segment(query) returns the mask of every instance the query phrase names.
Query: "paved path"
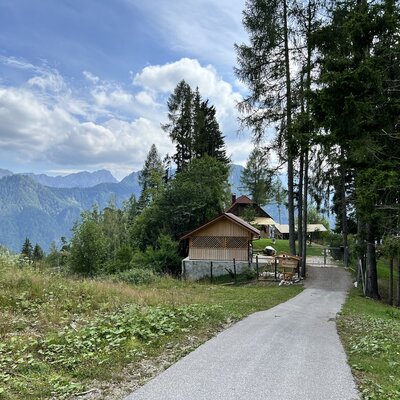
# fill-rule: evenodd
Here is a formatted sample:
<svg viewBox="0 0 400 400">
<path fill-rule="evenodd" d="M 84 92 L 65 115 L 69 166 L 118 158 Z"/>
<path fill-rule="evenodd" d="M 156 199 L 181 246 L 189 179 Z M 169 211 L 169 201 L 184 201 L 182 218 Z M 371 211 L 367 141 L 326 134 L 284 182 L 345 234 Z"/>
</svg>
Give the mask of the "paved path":
<svg viewBox="0 0 400 400">
<path fill-rule="evenodd" d="M 128 396 L 126 400 L 286 400 L 351 400 L 359 398 L 345 354 L 336 331 L 335 317 L 345 299 L 346 292 L 351 284 L 350 278 L 342 268 L 324 268 L 310 267 L 307 288 L 296 297 L 269 310 L 253 314 L 210 340 L 169 368 L 140 389 Z"/>
</svg>

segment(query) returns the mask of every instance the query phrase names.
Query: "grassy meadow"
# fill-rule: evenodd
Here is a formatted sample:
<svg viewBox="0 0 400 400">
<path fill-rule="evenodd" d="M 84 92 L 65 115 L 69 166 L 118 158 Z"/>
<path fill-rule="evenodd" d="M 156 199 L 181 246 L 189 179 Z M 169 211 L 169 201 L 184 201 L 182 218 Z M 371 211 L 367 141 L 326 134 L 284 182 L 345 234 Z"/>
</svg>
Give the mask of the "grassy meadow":
<svg viewBox="0 0 400 400">
<path fill-rule="evenodd" d="M 360 289 L 352 289 L 338 321 L 338 330 L 348 356 L 349 362 L 364 400 L 400 400 L 400 310 L 377 301 L 362 297 Z"/>
<path fill-rule="evenodd" d="M 253 250 L 262 250 L 267 246 L 271 246 L 276 249 L 278 254 L 282 252 L 289 253 L 289 241 L 280 239 L 276 240 L 274 244 L 272 239 L 266 238 L 261 239 L 253 241 Z M 323 256 L 323 250 L 324 246 L 314 243 L 313 242 L 311 246 L 307 241 L 307 255 L 312 256 Z M 298 243 L 296 240 L 296 247 L 298 252 Z"/>
<path fill-rule="evenodd" d="M 253 312 L 270 308 L 302 291 L 300 286 L 280 287 L 258 283 L 232 286 L 186 283 L 167 277 L 161 277 L 151 284 L 136 286 L 104 278 L 95 280 L 74 278 L 50 270 L 17 265 L 3 257 L 0 261 L 0 399 L 57 399 L 70 398 L 91 389 L 94 382 L 108 382 L 122 379 L 121 370 L 137 371 L 141 361 L 159 357 L 167 348 L 183 349 L 189 337 L 197 337 L 196 346 L 222 328 L 228 321 L 236 321 Z M 185 354 L 188 350 L 176 350 L 176 359 Z"/>
</svg>

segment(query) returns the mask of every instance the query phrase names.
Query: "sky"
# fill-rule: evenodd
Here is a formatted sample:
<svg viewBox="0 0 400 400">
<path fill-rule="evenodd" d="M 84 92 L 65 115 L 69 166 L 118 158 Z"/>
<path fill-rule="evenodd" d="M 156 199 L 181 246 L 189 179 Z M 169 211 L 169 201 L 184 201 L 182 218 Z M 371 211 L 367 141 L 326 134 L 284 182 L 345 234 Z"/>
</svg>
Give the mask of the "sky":
<svg viewBox="0 0 400 400">
<path fill-rule="evenodd" d="M 133 171 L 139 171 L 153 142 L 162 156 L 173 153 L 174 147 L 166 133 L 162 131 L 161 124 L 167 122 L 167 100 L 179 81 L 184 79 L 194 88 L 198 86 L 201 94 L 216 106 L 218 120 L 226 141 L 228 154 L 234 163 L 244 164 L 252 147 L 250 132 L 239 133 L 238 113 L 236 106 L 247 90 L 236 78 L 233 71 L 236 61 L 234 43 L 246 42 L 247 36 L 241 21 L 245 0 L 0 0 L 0 167 L 15 172 L 31 172 L 55 175 L 87 170 L 109 169 L 119 180 Z"/>
</svg>

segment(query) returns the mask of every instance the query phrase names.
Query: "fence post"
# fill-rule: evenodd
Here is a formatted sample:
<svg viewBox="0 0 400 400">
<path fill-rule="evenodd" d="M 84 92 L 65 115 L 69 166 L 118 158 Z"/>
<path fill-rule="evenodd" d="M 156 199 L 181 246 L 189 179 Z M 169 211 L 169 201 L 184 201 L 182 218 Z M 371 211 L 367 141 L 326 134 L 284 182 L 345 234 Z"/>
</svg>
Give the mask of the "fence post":
<svg viewBox="0 0 400 400">
<path fill-rule="evenodd" d="M 274 278 L 276 282 L 277 280 L 277 257 L 275 257 L 274 268 Z"/>
<path fill-rule="evenodd" d="M 233 261 L 234 271 L 234 279 L 235 283 L 237 283 L 237 279 L 236 266 L 236 262 L 234 257 Z"/>
<path fill-rule="evenodd" d="M 186 272 L 186 261 L 183 261 L 183 278 L 186 282 L 187 279 Z"/>
<path fill-rule="evenodd" d="M 326 256 L 327 258 L 326 252 L 326 248 L 324 248 L 324 267 L 326 264 Z"/>
<path fill-rule="evenodd" d="M 256 268 L 257 280 L 259 280 L 259 269 L 258 258 L 258 254 L 256 257 Z"/>
<path fill-rule="evenodd" d="M 210 267 L 210 282 L 213 283 L 213 263 L 211 260 Z"/>
</svg>

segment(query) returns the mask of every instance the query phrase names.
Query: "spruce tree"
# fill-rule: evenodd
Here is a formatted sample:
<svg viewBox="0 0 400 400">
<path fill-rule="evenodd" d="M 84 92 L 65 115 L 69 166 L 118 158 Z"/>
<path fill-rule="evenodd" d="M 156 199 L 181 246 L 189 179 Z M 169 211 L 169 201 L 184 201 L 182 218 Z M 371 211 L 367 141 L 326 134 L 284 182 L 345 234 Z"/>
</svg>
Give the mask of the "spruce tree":
<svg viewBox="0 0 400 400">
<path fill-rule="evenodd" d="M 226 164 L 230 162 L 226 154 L 224 138 L 219 126 L 216 116 L 216 110 L 214 106 L 209 104 L 209 100 L 203 100 L 198 88 L 194 91 L 191 88 L 183 79 L 177 86 L 168 101 L 168 115 L 169 123 L 162 125 L 163 130 L 169 133 L 170 137 L 175 144 L 176 148 L 176 152 L 172 158 L 176 164 L 178 173 L 183 171 L 191 162 L 195 158 L 199 158 L 205 155 L 216 158 Z"/>
<path fill-rule="evenodd" d="M 210 106 L 208 100 L 202 101 L 197 90 L 196 92 L 194 114 L 195 123 L 194 128 L 193 148 L 195 157 L 201 157 L 206 154 L 219 160 L 224 163 L 228 163 L 229 159 L 226 155 L 224 137 L 219 127 L 216 117 L 216 110 L 214 106 Z"/>
<path fill-rule="evenodd" d="M 32 260 L 35 261 L 39 261 L 43 259 L 44 257 L 44 253 L 42 249 L 39 244 L 36 243 L 34 249 L 33 248 Z"/>
<path fill-rule="evenodd" d="M 183 80 L 178 83 L 178 84 L 173 93 L 169 98 L 167 103 L 168 109 L 168 115 L 169 123 L 162 125 L 163 130 L 167 132 L 176 147 L 176 152 L 173 158 L 177 167 L 177 172 L 182 172 L 190 162 L 193 156 L 193 92 L 189 85 Z"/>
<path fill-rule="evenodd" d="M 139 183 L 141 187 L 141 192 L 138 204 L 139 209 L 142 209 L 150 205 L 151 203 L 160 192 L 164 184 L 164 167 L 156 147 L 154 143 L 150 149 L 147 156 L 142 169 L 139 175 Z"/>
<path fill-rule="evenodd" d="M 32 260 L 33 254 L 33 247 L 28 237 L 26 237 L 21 250 L 21 254 L 28 258 L 30 260 Z"/>
<path fill-rule="evenodd" d="M 346 213 L 347 208 L 356 210 L 358 233 L 360 240 L 366 242 L 367 264 L 367 296 L 378 299 L 380 295 L 378 290 L 375 242 L 380 239 L 387 228 L 392 227 L 393 215 L 390 208 L 398 209 L 398 190 L 400 178 L 398 164 L 399 151 L 398 140 L 398 118 L 400 107 L 398 87 L 399 67 L 399 39 L 400 23 L 398 2 L 390 0 L 368 2 L 364 0 L 348 1 L 333 4 L 331 22 L 317 33 L 316 40 L 320 53 L 320 82 L 323 86 L 317 93 L 315 104 L 315 114 L 327 133 L 321 139 L 322 148 L 329 148 L 329 161 L 332 168 L 340 171 L 339 175 L 337 197 L 341 199 L 339 209 L 342 213 L 342 231 L 346 247 L 347 220 Z"/>
</svg>

